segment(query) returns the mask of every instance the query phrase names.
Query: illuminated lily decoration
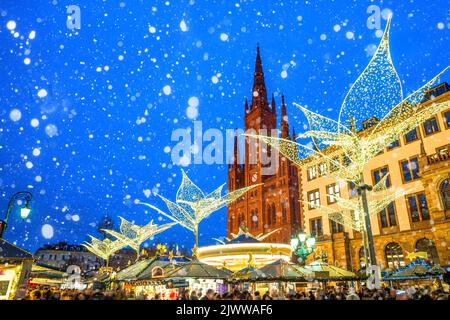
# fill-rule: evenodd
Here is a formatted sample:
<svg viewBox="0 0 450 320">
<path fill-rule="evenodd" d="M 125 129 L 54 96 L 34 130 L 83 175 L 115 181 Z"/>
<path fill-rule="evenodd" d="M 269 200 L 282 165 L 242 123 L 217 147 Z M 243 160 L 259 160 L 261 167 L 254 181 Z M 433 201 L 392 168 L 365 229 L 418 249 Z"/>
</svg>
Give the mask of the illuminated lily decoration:
<svg viewBox="0 0 450 320">
<path fill-rule="evenodd" d="M 328 173 L 338 181 L 348 181 L 360 185 L 363 181 L 362 174 L 367 163 L 384 149 L 403 135 L 409 132 L 438 112 L 450 107 L 450 102 L 432 103 L 426 106 L 422 105 L 426 94 L 441 75 L 449 69 L 447 68 L 403 100 L 401 83 L 392 62 L 389 47 L 389 41 L 390 19 L 389 19 L 380 44 L 369 64 L 352 86 L 345 98 L 341 108 L 338 121 L 326 117 L 311 111 L 299 105 L 295 104 L 305 115 L 311 129 L 297 138 L 313 138 L 314 146 L 305 145 L 286 139 L 262 135 L 249 135 L 257 138 L 279 150 L 281 154 L 300 167 L 317 165 L 325 161 L 336 169 Z M 357 132 L 356 124 L 366 120 L 368 115 L 376 116 L 373 126 L 363 131 Z M 346 164 L 340 161 L 344 155 L 346 159 Z"/>
<path fill-rule="evenodd" d="M 100 240 L 91 235 L 89 235 L 91 242 L 86 242 L 82 245 L 88 250 L 99 257 L 106 261 L 106 265 L 108 268 L 110 256 L 125 246 L 123 242 L 118 240 L 114 241 L 110 239 L 106 238 L 104 240 Z"/>
<path fill-rule="evenodd" d="M 162 196 L 157 195 L 163 200 L 167 206 L 169 213 L 164 212 L 155 206 L 150 204 L 141 202 L 141 204 L 145 205 L 153 209 L 162 215 L 186 228 L 194 233 L 195 237 L 195 248 L 198 248 L 198 227 L 201 221 L 207 218 L 214 212 L 243 196 L 248 191 L 258 186 L 258 184 L 236 190 L 222 196 L 222 190 L 225 184 L 222 185 L 209 194 L 205 194 L 197 185 L 192 182 L 182 169 L 182 182 L 177 192 L 175 203 Z"/>
<path fill-rule="evenodd" d="M 359 182 L 361 173 L 366 164 L 388 145 L 397 140 L 399 136 L 407 133 L 431 117 L 436 113 L 449 107 L 450 102 L 432 103 L 427 106 L 421 106 L 426 94 L 442 74 L 447 71 L 448 67 L 406 98 L 402 100 L 402 89 L 400 81 L 392 62 L 389 50 L 389 40 L 390 18 L 378 48 L 369 64 L 352 86 L 347 94 L 341 107 L 338 121 L 325 117 L 297 104 L 293 104 L 301 109 L 308 121 L 310 128 L 308 132 L 298 136 L 298 138 L 313 138 L 315 146 L 311 147 L 285 139 L 261 135 L 255 137 L 276 148 L 286 157 L 301 167 L 306 164 L 313 165 L 326 160 L 338 169 L 335 175 L 348 181 Z M 355 124 L 367 119 L 368 115 L 374 116 L 375 123 L 371 128 L 357 133 Z M 337 158 L 344 153 L 348 158 L 347 165 L 342 164 Z M 320 146 L 329 146 L 323 151 L 318 150 Z"/>
<path fill-rule="evenodd" d="M 300 167 L 312 167 L 325 164 L 331 166 L 327 173 L 338 182 L 351 182 L 356 186 L 359 195 L 357 201 L 336 198 L 339 209 L 320 206 L 321 211 L 327 214 L 329 219 L 358 230 L 363 230 L 367 237 L 372 271 L 376 266 L 376 258 L 371 229 L 370 217 L 379 212 L 404 193 L 404 191 L 397 191 L 383 199 L 374 199 L 373 188 L 365 184 L 363 174 L 366 165 L 384 149 L 434 115 L 450 107 L 450 102 L 435 103 L 429 93 L 430 89 L 442 74 L 447 71 L 448 67 L 417 90 L 404 99 L 400 80 L 392 62 L 389 47 L 389 33 L 391 20 L 389 19 L 381 41 L 371 61 L 349 90 L 341 107 L 338 122 L 295 104 L 305 115 L 311 129 L 297 138 L 312 138 L 314 145 L 309 146 L 285 139 L 260 135 L 252 136 L 279 150 L 280 153 Z M 363 130 L 357 126 L 368 120 Z M 431 100 L 424 104 L 427 97 Z M 352 212 L 357 217 L 351 216 Z M 344 161 L 340 161 L 344 155 Z"/>
<path fill-rule="evenodd" d="M 176 223 L 170 223 L 162 225 L 153 224 L 153 220 L 144 226 L 139 226 L 130 222 L 120 216 L 121 221 L 120 228 L 119 227 L 120 232 L 115 231 L 107 229 L 103 229 L 103 231 L 111 235 L 121 242 L 126 246 L 128 246 L 137 252 L 137 257 L 139 257 L 140 249 L 141 244 L 151 237 L 152 237 L 166 230 L 174 225 Z"/>
<path fill-rule="evenodd" d="M 365 232 L 364 215 L 364 209 L 361 201 L 357 197 L 349 199 L 344 198 L 334 195 L 333 198 L 339 209 L 338 210 L 334 207 L 316 205 L 313 207 L 323 214 L 327 215 L 329 219 L 348 227 L 356 231 L 361 232 Z M 405 189 L 401 188 L 398 188 L 393 191 L 390 191 L 386 184 L 386 180 L 390 175 L 385 175 L 372 189 L 367 198 L 369 216 L 371 217 L 377 214 L 395 200 L 404 196 L 414 190 L 414 188 Z M 309 201 L 300 201 L 306 205 L 310 205 Z"/>
</svg>

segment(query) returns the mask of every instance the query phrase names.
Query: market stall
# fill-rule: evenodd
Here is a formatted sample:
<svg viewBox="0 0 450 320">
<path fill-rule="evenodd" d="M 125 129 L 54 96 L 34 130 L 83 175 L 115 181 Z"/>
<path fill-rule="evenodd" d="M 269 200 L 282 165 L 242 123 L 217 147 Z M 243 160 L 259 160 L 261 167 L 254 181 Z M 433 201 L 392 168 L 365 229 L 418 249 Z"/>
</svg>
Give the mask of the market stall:
<svg viewBox="0 0 450 320">
<path fill-rule="evenodd" d="M 21 298 L 25 295 L 25 290 L 27 286 L 27 280 L 31 271 L 33 260 L 32 254 L 10 243 L 3 239 L 0 239 L 0 300 L 11 300 Z"/>
<path fill-rule="evenodd" d="M 323 286 L 336 286 L 340 282 L 346 282 L 349 284 L 348 282 L 361 280 L 365 278 L 365 276 L 347 270 L 327 263 L 319 259 L 305 266 L 305 269 L 312 271 L 314 280 L 318 282 L 323 284 Z"/>
<path fill-rule="evenodd" d="M 37 263 L 32 265 L 32 267 L 30 276 L 27 283 L 31 286 L 40 286 L 44 285 L 54 287 L 60 287 L 64 283 L 66 276 L 65 271 L 59 269 L 55 267 Z"/>
<path fill-rule="evenodd" d="M 179 267 L 167 273 L 166 278 L 165 276 L 166 283 L 171 283 L 178 284 L 178 288 L 182 287 L 186 289 L 191 290 L 206 292 L 207 289 L 211 289 L 221 294 L 228 291 L 228 285 L 227 281 L 231 274 L 231 271 L 223 268 L 217 268 L 199 261 L 196 258 L 183 264 Z"/>
<path fill-rule="evenodd" d="M 391 283 L 395 282 L 402 286 L 407 286 L 411 285 L 424 284 L 432 282 L 435 282 L 437 286 L 442 287 L 442 280 L 443 276 L 446 272 L 446 270 L 437 265 L 432 266 L 422 259 L 416 259 L 404 267 L 401 267 L 387 275 L 383 276 L 383 280 Z"/>
<path fill-rule="evenodd" d="M 276 287 L 280 290 L 293 293 L 296 291 L 296 283 L 310 281 L 312 281 L 313 274 L 312 272 L 293 263 L 285 261 L 283 258 L 258 269 L 251 266 L 249 266 L 233 274 L 230 279 L 241 284 L 242 289 L 249 290 L 253 292 L 257 291 L 264 292 L 268 290 L 272 287 Z"/>
</svg>

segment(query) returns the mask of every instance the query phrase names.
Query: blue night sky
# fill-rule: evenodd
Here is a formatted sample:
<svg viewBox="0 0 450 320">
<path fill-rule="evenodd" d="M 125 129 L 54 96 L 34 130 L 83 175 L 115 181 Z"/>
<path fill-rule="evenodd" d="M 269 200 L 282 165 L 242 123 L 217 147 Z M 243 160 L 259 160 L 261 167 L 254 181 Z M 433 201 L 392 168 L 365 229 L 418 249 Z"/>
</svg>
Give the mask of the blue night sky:
<svg viewBox="0 0 450 320">
<path fill-rule="evenodd" d="M 181 178 L 180 166 L 171 162 L 170 150 L 175 144 L 171 139 L 172 130 L 193 127 L 193 117 L 203 122 L 203 128 L 231 129 L 243 126 L 244 98 L 251 95 L 256 46 L 259 41 L 268 92 L 276 94 L 279 108 L 281 92 L 286 96 L 290 125 L 303 132 L 306 120 L 291 104 L 296 102 L 336 119 L 342 101 L 349 87 L 368 63 L 380 39 L 380 32 L 367 27 L 369 5 L 378 5 L 384 17 L 393 12 L 391 35 L 391 53 L 405 92 L 415 89 L 449 64 L 450 10 L 447 1 L 343 1 L 240 1 L 172 0 L 168 1 L 118 0 L 49 1 L 0 0 L 0 211 L 3 216 L 10 196 L 16 191 L 27 190 L 33 193 L 33 211 L 28 220 L 22 221 L 14 211 L 4 238 L 32 251 L 44 244 L 65 241 L 76 243 L 86 240 L 86 233 L 96 234 L 96 225 L 105 214 L 112 216 L 118 225 L 119 215 L 142 225 L 159 215 L 135 203 L 136 199 L 165 206 L 153 193 L 159 193 L 173 200 Z M 207 192 L 227 181 L 227 165 L 202 165 L 185 166 L 189 176 Z M 200 244 L 207 244 L 226 234 L 226 209 L 222 209 L 200 224 Z M 178 226 L 158 236 L 159 241 L 176 242 L 191 247 L 194 239 L 188 231 Z M 81 30 L 71 30 L 66 27 L 66 7 L 76 3 L 81 9 Z M 381 29 L 387 22 L 381 17 Z"/>
</svg>

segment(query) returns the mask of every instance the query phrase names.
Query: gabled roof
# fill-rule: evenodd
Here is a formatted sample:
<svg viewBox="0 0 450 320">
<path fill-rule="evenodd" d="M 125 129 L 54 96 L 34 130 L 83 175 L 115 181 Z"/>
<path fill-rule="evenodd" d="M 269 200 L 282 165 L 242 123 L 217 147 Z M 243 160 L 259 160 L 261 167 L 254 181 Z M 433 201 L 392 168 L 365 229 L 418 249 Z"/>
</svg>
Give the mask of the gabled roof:
<svg viewBox="0 0 450 320">
<path fill-rule="evenodd" d="M 425 261 L 421 259 L 416 259 L 409 264 L 404 267 L 399 268 L 398 270 L 389 275 L 384 278 L 384 280 L 404 280 L 413 279 L 432 278 L 439 277 L 440 275 L 445 273 L 445 270 L 438 266 L 431 266 Z"/>
<path fill-rule="evenodd" d="M 201 262 L 197 260 L 193 260 L 183 264 L 178 268 L 170 272 L 165 276 L 168 278 L 185 278 L 208 279 L 226 279 L 230 276 L 231 272 L 225 269 L 219 269 L 215 267 Z"/>
<path fill-rule="evenodd" d="M 151 272 L 154 267 L 159 267 L 163 268 L 184 263 L 190 260 L 183 257 L 173 257 L 172 260 L 167 257 L 157 256 L 159 257 L 152 257 L 141 260 L 137 262 L 118 272 L 116 276 L 116 280 L 121 281 L 128 281 L 141 280 L 151 278 Z"/>
<path fill-rule="evenodd" d="M 3 239 L 0 239 L 0 260 L 20 260 L 27 259 L 31 260 L 33 259 L 33 255 L 27 251 L 24 250 L 10 243 Z"/>
<path fill-rule="evenodd" d="M 304 280 L 308 278 L 312 278 L 313 272 L 287 261 L 280 259 L 259 269 L 250 266 L 239 271 L 235 273 L 231 276 L 232 279 L 236 279 L 252 281 L 264 281 L 287 280 L 298 280 L 296 281 Z"/>
<path fill-rule="evenodd" d="M 342 268 L 333 265 L 329 265 L 329 264 L 321 260 L 317 260 L 304 267 L 307 269 L 313 271 L 316 278 L 320 274 L 322 274 L 324 279 L 333 280 L 351 280 L 361 278 L 357 274 Z"/>
</svg>

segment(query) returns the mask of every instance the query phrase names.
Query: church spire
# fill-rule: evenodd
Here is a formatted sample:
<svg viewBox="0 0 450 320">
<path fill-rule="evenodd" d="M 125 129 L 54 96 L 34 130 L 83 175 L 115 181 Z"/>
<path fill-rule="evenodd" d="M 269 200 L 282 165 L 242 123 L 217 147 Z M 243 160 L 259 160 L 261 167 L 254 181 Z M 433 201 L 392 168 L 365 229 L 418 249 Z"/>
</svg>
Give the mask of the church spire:
<svg viewBox="0 0 450 320">
<path fill-rule="evenodd" d="M 256 108 L 269 109 L 267 98 L 267 94 L 261 60 L 259 44 L 258 43 L 257 49 L 257 53 L 255 65 L 254 77 L 254 81 L 252 93 L 252 97 L 251 110 Z"/>
<path fill-rule="evenodd" d="M 281 117 L 281 137 L 284 138 L 289 138 L 289 128 L 285 104 L 284 95 L 282 95 Z"/>
<path fill-rule="evenodd" d="M 239 153 L 238 136 L 238 130 L 236 127 L 235 131 L 234 140 L 234 148 L 233 163 L 233 167 L 236 169 L 239 163 Z"/>
</svg>

